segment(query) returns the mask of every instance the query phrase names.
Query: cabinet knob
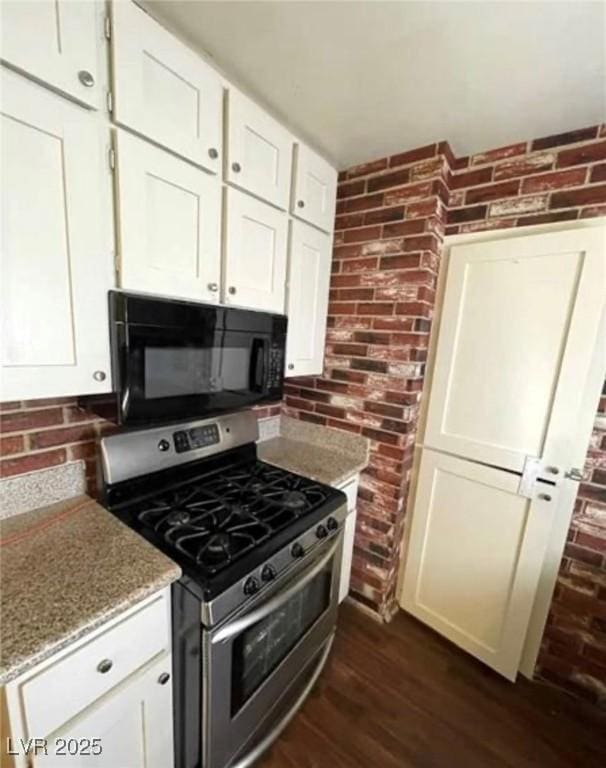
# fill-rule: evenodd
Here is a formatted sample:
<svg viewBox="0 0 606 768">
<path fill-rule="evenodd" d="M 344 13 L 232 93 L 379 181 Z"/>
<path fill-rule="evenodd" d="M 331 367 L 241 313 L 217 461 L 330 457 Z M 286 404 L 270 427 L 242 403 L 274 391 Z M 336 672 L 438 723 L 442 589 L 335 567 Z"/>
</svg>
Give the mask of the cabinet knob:
<svg viewBox="0 0 606 768">
<path fill-rule="evenodd" d="M 236 287 L 234 286 L 229 286 L 228 290 L 229 294 L 233 295 L 236 294 Z"/>
<path fill-rule="evenodd" d="M 213 292 L 217 292 L 218 290 L 218 284 L 214 282 L 210 282 L 207 286 L 210 291 Z"/>
<path fill-rule="evenodd" d="M 546 468 L 545 466 L 545 471 L 550 474 L 556 475 L 560 473 L 558 467 L 552 466 L 547 466 Z"/>
<path fill-rule="evenodd" d="M 104 371 L 98 370 L 93 373 L 93 379 L 96 381 L 101 382 L 105 380 L 106 378 L 106 374 Z"/>
<path fill-rule="evenodd" d="M 539 499 L 550 502 L 552 498 L 551 495 L 550 495 L 546 493 L 539 493 L 538 496 Z"/>
<path fill-rule="evenodd" d="M 95 83 L 95 79 L 91 73 L 85 70 L 78 71 L 78 78 L 81 84 L 87 87 L 93 87 Z"/>
<path fill-rule="evenodd" d="M 164 685 L 168 682 L 170 678 L 170 674 L 167 672 L 162 672 L 158 678 L 158 682 L 160 685 Z"/>
<path fill-rule="evenodd" d="M 291 370 L 295 369 L 294 368 L 294 364 L 290 363 L 288 365 L 288 369 Z"/>
<path fill-rule="evenodd" d="M 239 173 L 241 170 L 241 165 L 237 162 L 233 162 L 231 166 L 232 169 L 234 173 Z"/>
<path fill-rule="evenodd" d="M 302 200 L 298 200 L 297 202 L 297 206 L 302 209 L 305 205 L 305 202 Z"/>
<path fill-rule="evenodd" d="M 217 159 L 218 157 L 218 150 L 215 148 L 209 148 L 208 153 L 209 157 L 212 159 Z"/>
<path fill-rule="evenodd" d="M 104 674 L 110 671 L 113 666 L 112 660 L 108 659 L 103 659 L 97 666 L 97 672 Z"/>
</svg>

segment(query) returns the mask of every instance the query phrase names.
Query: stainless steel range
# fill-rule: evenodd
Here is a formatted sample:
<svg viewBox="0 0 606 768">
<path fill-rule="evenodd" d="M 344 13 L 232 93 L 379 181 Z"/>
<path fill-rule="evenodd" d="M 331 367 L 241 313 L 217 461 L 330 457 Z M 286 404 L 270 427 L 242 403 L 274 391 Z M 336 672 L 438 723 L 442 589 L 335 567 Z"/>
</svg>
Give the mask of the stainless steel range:
<svg viewBox="0 0 606 768">
<path fill-rule="evenodd" d="M 329 654 L 336 622 L 342 543 L 342 529 L 346 514 L 346 496 L 340 491 L 259 461 L 256 455 L 257 421 L 250 411 L 207 420 L 168 426 L 104 438 L 101 444 L 104 501 L 110 510 L 182 566 L 183 576 L 173 587 L 173 637 L 176 768 L 244 768 L 251 765 L 285 727 L 312 688 Z"/>
</svg>

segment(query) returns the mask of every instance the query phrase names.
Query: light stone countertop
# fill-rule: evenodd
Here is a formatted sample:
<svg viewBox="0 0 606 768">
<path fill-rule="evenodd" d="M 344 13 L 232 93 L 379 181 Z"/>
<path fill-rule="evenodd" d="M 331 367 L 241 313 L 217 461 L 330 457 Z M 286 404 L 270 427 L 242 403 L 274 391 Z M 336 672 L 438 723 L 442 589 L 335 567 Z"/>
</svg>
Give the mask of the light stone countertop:
<svg viewBox="0 0 606 768">
<path fill-rule="evenodd" d="M 282 416 L 280 423 L 280 435 L 257 444 L 258 457 L 263 461 L 323 483 L 335 486 L 341 485 L 362 470 L 368 463 L 369 442 L 366 438 L 346 432 L 308 423 Z"/>
<path fill-rule="evenodd" d="M 181 574 L 180 567 L 89 497 L 81 495 L 29 512 L 25 512 L 0 521 L 0 685 L 7 682 L 141 600 L 177 580 Z"/>
</svg>

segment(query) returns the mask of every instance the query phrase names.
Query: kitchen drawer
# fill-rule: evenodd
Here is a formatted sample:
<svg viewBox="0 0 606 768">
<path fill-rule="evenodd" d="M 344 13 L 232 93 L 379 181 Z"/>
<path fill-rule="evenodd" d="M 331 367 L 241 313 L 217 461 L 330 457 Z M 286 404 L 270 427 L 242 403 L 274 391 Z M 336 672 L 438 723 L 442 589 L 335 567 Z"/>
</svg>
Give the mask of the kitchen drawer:
<svg viewBox="0 0 606 768">
<path fill-rule="evenodd" d="M 162 593 L 157 598 L 92 640 L 25 681 L 21 687 L 21 696 L 26 719 L 26 731 L 29 737 L 45 737 L 95 701 L 155 656 L 170 649 L 170 643 L 167 600 Z M 99 670 L 101 662 L 111 662 L 111 668 L 105 672 Z"/>
<path fill-rule="evenodd" d="M 359 476 L 357 475 L 338 487 L 347 495 L 347 510 L 350 512 L 355 509 L 357 496 Z"/>
</svg>

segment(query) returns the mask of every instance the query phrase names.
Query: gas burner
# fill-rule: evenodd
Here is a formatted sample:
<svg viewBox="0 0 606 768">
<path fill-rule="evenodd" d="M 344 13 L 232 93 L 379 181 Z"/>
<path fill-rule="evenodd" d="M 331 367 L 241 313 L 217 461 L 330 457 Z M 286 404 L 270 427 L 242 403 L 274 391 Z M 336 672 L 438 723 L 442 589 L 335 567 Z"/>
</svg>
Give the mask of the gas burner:
<svg viewBox="0 0 606 768">
<path fill-rule="evenodd" d="M 287 509 L 294 510 L 299 510 L 304 508 L 307 504 L 307 500 L 304 494 L 299 491 L 288 491 L 281 500 L 281 502 Z"/>
<path fill-rule="evenodd" d="M 176 526 L 185 525 L 189 523 L 191 519 L 191 513 L 186 509 L 177 509 L 169 514 L 166 519 L 166 523 L 171 526 Z"/>
</svg>

